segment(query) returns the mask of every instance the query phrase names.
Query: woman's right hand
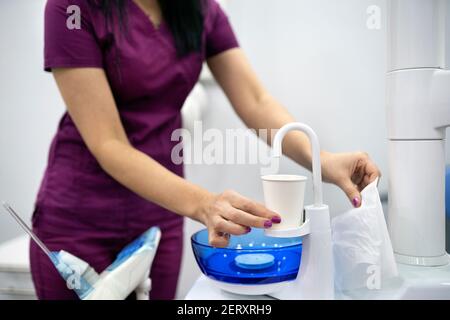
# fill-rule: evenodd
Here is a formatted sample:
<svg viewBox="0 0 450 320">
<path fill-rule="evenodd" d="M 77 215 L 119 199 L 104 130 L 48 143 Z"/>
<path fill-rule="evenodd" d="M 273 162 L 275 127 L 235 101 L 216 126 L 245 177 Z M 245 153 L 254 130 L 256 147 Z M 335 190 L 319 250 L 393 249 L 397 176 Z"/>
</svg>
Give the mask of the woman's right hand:
<svg viewBox="0 0 450 320">
<path fill-rule="evenodd" d="M 271 228 L 272 224 L 281 222 L 281 217 L 276 213 L 269 210 L 262 205 L 244 197 L 233 191 L 226 191 L 218 195 L 212 195 L 203 201 L 198 214 L 198 220 L 204 224 L 208 228 L 209 242 L 212 247 L 227 247 L 229 240 L 229 235 L 242 235 L 250 232 L 252 227 L 259 228 Z"/>
</svg>

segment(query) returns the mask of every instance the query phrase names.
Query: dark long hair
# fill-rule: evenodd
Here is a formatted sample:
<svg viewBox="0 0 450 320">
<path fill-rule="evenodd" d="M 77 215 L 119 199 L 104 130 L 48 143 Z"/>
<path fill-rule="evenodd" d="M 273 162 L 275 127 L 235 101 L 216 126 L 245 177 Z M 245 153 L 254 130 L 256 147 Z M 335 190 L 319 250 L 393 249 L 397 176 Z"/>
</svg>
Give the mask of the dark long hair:
<svg viewBox="0 0 450 320">
<path fill-rule="evenodd" d="M 193 52 L 199 52 L 201 49 L 204 17 L 203 13 L 204 5 L 204 0 L 158 0 L 162 13 L 165 22 L 169 27 L 173 35 L 178 55 L 183 56 Z M 127 20 L 126 1 L 134 1 L 132 0 L 88 0 L 98 7 L 109 21 L 117 17 L 122 29 L 126 29 Z"/>
</svg>

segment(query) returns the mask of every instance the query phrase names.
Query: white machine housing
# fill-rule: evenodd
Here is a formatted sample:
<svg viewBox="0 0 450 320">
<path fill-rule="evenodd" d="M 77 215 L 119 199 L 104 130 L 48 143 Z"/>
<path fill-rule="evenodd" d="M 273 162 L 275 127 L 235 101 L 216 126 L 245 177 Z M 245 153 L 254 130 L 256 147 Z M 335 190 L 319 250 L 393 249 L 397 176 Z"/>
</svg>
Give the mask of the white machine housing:
<svg viewBox="0 0 450 320">
<path fill-rule="evenodd" d="M 450 71 L 445 70 L 445 30 L 446 10 L 449 0 L 389 0 L 388 35 L 387 115 L 389 146 L 389 200 L 388 223 L 393 246 L 398 262 L 412 265 L 433 266 L 445 265 L 450 262 L 445 249 L 445 204 L 444 200 L 445 184 L 445 128 L 450 125 Z"/>
</svg>

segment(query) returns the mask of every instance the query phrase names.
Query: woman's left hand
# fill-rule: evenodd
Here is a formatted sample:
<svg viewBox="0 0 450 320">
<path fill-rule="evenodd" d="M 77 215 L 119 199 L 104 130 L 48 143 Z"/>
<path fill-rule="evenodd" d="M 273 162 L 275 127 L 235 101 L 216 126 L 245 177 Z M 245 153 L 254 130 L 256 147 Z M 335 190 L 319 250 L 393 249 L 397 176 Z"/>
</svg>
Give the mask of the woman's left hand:
<svg viewBox="0 0 450 320">
<path fill-rule="evenodd" d="M 381 177 L 381 173 L 377 167 L 365 152 L 345 153 L 334 153 L 322 152 L 321 154 L 322 170 L 323 180 L 334 184 L 341 188 L 347 195 L 354 207 L 359 207 L 361 204 L 361 197 L 360 192 L 369 184 L 374 181 L 377 177 Z"/>
</svg>

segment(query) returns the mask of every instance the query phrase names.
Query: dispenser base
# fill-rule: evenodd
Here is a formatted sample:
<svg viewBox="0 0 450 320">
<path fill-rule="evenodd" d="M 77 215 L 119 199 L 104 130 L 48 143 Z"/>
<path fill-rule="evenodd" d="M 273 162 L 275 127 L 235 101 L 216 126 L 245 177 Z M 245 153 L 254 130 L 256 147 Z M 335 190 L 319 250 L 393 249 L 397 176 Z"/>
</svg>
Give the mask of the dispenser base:
<svg viewBox="0 0 450 320">
<path fill-rule="evenodd" d="M 307 219 L 300 227 L 296 228 L 287 229 L 281 230 L 271 229 L 267 229 L 264 231 L 265 235 L 270 237 L 285 238 L 298 237 L 302 237 L 310 233 L 310 219 Z"/>
<path fill-rule="evenodd" d="M 236 284 L 228 283 L 211 279 L 210 278 L 206 278 L 209 283 L 216 288 L 223 290 L 230 293 L 238 295 L 253 296 L 267 295 L 272 293 L 277 292 L 285 288 L 288 284 L 293 281 L 287 281 L 275 283 L 267 284 L 258 284 L 254 285 L 242 284 Z"/>
<path fill-rule="evenodd" d="M 450 255 L 446 254 L 440 256 L 432 257 L 421 257 L 404 255 L 396 253 L 394 253 L 396 261 L 399 263 L 407 265 L 420 266 L 431 267 L 440 266 L 444 266 L 450 263 Z"/>
</svg>

